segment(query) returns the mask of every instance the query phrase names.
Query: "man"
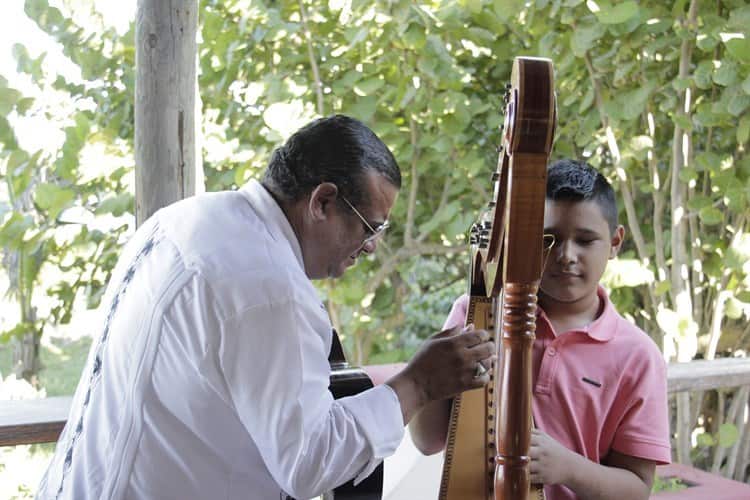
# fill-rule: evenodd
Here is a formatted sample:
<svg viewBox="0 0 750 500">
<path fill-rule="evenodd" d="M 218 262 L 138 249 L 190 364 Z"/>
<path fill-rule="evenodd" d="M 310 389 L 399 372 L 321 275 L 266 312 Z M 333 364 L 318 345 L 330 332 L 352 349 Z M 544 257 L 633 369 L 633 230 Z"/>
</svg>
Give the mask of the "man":
<svg viewBox="0 0 750 500">
<path fill-rule="evenodd" d="M 109 305 L 100 336 L 94 342 L 74 399 L 68 422 L 38 494 L 39 498 L 140 498 L 147 499 L 226 498 L 265 499 L 314 497 L 352 478 L 364 479 L 400 443 L 404 426 L 423 405 L 487 383 L 488 375 L 476 376 L 478 363 L 490 364 L 493 351 L 487 332 L 455 329 L 440 332 L 426 342 L 402 372 L 380 386 L 355 396 L 334 401 L 328 391 L 331 324 L 311 280 L 339 276 L 361 256 L 375 251 L 400 185 L 400 171 L 389 149 L 362 123 L 344 116 L 333 116 L 308 124 L 274 152 L 261 184 L 253 180 L 236 192 L 213 193 L 185 200 L 159 211 L 136 232 L 115 269 L 104 303 Z"/>
</svg>

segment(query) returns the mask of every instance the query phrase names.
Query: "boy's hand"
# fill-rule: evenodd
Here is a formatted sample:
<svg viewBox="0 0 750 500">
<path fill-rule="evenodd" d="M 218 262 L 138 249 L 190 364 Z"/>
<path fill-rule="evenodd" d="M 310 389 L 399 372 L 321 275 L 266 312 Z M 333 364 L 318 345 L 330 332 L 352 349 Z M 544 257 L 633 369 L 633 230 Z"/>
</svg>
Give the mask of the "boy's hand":
<svg viewBox="0 0 750 500">
<path fill-rule="evenodd" d="M 572 470 L 579 456 L 539 429 L 532 429 L 531 433 L 530 450 L 530 479 L 533 484 L 564 484 L 568 482 Z"/>
</svg>

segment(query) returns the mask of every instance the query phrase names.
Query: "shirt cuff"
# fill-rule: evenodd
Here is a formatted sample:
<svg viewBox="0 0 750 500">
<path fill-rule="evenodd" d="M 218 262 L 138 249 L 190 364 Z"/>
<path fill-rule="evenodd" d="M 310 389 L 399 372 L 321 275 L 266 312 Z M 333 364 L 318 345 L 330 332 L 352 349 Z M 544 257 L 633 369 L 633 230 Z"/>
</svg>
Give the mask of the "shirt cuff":
<svg viewBox="0 0 750 500">
<path fill-rule="evenodd" d="M 403 417 L 398 397 L 391 387 L 386 384 L 383 384 L 353 396 L 337 400 L 346 410 L 357 416 L 357 421 L 371 448 L 372 456 L 354 480 L 355 485 L 368 477 L 381 462 L 385 458 L 392 455 L 403 439 L 404 432 Z"/>
</svg>

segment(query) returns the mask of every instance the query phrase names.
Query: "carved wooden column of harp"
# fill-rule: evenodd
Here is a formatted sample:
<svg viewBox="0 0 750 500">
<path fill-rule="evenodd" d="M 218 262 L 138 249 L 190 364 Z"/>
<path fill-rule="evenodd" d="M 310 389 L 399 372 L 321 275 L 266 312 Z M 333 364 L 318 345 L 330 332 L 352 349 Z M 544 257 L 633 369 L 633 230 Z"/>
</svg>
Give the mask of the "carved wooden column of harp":
<svg viewBox="0 0 750 500">
<path fill-rule="evenodd" d="M 471 230 L 471 258 L 467 322 L 492 332 L 498 348 L 498 364 L 491 368 L 491 382 L 484 388 L 465 392 L 454 399 L 449 426 L 439 500 L 535 500 L 544 498 L 541 485 L 531 485 L 529 479 L 529 447 L 532 422 L 532 391 L 531 354 L 535 336 L 536 296 L 543 268 L 543 225 L 546 184 L 546 168 L 553 141 L 555 121 L 555 100 L 552 62 L 546 59 L 519 57 L 514 60 L 510 83 L 506 87 L 502 147 L 496 172 L 491 176 L 495 195 Z"/>
</svg>

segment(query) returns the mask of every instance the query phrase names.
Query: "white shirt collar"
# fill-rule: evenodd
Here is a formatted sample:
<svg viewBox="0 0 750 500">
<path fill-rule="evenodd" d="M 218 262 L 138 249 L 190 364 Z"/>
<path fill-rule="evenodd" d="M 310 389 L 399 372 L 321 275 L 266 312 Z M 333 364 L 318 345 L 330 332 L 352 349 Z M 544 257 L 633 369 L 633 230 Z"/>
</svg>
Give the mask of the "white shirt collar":
<svg viewBox="0 0 750 500">
<path fill-rule="evenodd" d="M 287 240 L 300 266 L 304 270 L 304 262 L 300 244 L 294 231 L 286 216 L 276 201 L 258 180 L 250 179 L 239 191 L 249 202 L 266 224 L 272 237 L 276 241 L 280 241 Z"/>
</svg>

